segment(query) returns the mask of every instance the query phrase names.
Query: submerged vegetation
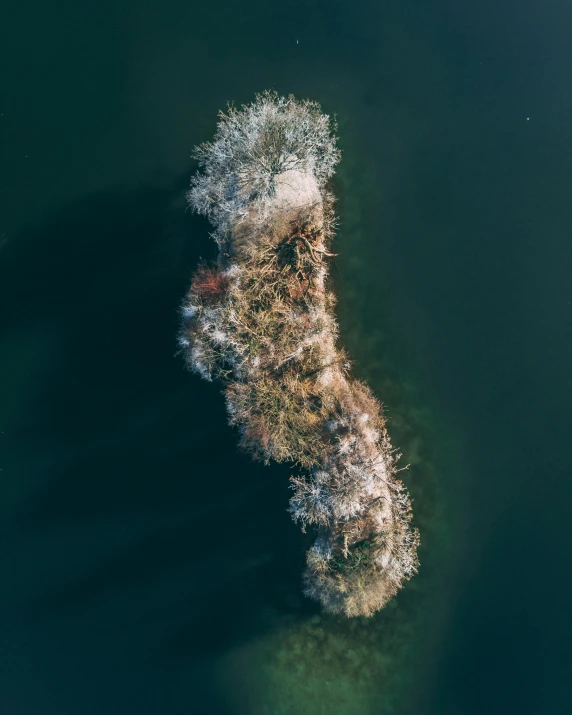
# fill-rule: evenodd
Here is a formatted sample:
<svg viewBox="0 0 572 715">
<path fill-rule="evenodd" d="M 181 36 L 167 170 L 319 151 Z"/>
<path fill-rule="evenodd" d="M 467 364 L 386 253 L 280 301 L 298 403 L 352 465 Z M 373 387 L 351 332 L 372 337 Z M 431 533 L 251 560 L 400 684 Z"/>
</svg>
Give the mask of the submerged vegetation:
<svg viewBox="0 0 572 715">
<path fill-rule="evenodd" d="M 327 284 L 330 244 L 335 229 L 334 200 L 327 187 L 340 158 L 331 122 L 316 103 L 264 93 L 251 105 L 221 114 L 215 139 L 196 149 L 202 171 L 195 176 L 188 196 L 191 207 L 210 218 L 219 250 L 217 265 L 199 265 L 182 309 L 183 326 L 179 340 L 189 367 L 208 380 L 222 380 L 230 423 L 239 429 L 241 446 L 257 459 L 295 464 L 289 513 L 304 529 L 309 525 L 317 530 L 317 538 L 308 553 L 304 581 L 306 594 L 320 601 L 326 610 L 351 616 L 370 615 L 382 608 L 417 570 L 418 532 L 411 527 L 411 501 L 397 474 L 398 455 L 390 443 L 380 404 L 366 385 L 350 376 L 350 361 L 336 343 L 335 298 Z"/>
</svg>

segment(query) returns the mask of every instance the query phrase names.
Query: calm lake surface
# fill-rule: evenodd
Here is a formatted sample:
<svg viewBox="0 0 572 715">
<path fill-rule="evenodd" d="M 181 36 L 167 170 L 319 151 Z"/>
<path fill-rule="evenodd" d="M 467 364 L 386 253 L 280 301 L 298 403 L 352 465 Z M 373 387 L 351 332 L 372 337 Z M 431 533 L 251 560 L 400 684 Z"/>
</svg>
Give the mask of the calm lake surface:
<svg viewBox="0 0 572 715">
<path fill-rule="evenodd" d="M 0 17 L 0 140 L 0 294 L 2 354 L 0 385 L 0 710 L 5 715 L 487 715 L 569 713 L 571 660 L 572 326 L 572 5 L 561 1 L 399 2 L 184 3 L 171 1 L 89 2 L 12 3 Z M 289 468 L 254 464 L 237 450 L 219 389 L 186 372 L 177 351 L 178 309 L 198 259 L 216 256 L 207 223 L 185 211 L 184 193 L 193 170 L 190 149 L 214 133 L 217 113 L 230 99 L 240 105 L 265 88 L 315 99 L 338 118 L 343 160 L 336 179 L 340 227 L 332 276 L 339 297 L 338 318 L 358 376 L 368 381 L 386 406 L 392 440 L 400 449 L 422 539 L 421 572 L 377 618 L 348 620 L 325 616 L 299 592 L 308 539 L 287 517 Z"/>
</svg>

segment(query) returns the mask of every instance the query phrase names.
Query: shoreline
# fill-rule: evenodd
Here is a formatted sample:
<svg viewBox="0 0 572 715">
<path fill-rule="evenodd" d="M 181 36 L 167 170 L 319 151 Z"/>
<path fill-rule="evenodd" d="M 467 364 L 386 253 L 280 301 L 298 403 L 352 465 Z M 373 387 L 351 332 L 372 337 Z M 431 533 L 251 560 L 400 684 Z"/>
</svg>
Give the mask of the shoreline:
<svg viewBox="0 0 572 715">
<path fill-rule="evenodd" d="M 334 199 L 327 188 L 339 158 L 330 120 L 316 104 L 264 93 L 251 105 L 222 114 L 214 142 L 201 146 L 196 152 L 204 172 L 195 176 L 189 196 L 191 207 L 211 218 L 220 252 L 216 266 L 199 266 L 182 310 L 184 326 L 179 339 L 189 367 L 204 378 L 223 380 L 230 425 L 238 426 L 241 446 L 256 459 L 285 461 L 297 466 L 289 512 L 304 530 L 309 526 L 317 530 L 316 542 L 308 552 L 304 577 L 305 593 L 321 602 L 325 610 L 350 616 L 371 615 L 387 603 L 417 570 L 418 532 L 410 526 L 412 516 L 409 495 L 396 476 L 398 455 L 391 445 L 379 402 L 366 385 L 351 377 L 348 357 L 336 344 L 338 328 L 334 315 L 335 298 L 327 283 L 331 240 L 335 231 Z"/>
</svg>

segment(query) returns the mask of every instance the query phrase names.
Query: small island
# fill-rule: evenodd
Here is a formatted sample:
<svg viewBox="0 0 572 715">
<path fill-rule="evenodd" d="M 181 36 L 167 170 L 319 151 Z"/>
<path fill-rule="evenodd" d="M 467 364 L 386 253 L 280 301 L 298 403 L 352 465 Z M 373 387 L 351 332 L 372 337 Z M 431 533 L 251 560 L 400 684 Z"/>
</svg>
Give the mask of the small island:
<svg viewBox="0 0 572 715">
<path fill-rule="evenodd" d="M 217 264 L 198 266 L 182 309 L 183 323 L 179 340 L 188 366 L 207 380 L 222 380 L 230 423 L 239 429 L 241 447 L 259 460 L 291 463 L 295 467 L 289 513 L 302 526 L 316 529 L 316 540 L 308 552 L 304 583 L 305 594 L 319 601 L 327 611 L 348 616 L 372 615 L 389 601 L 418 568 L 418 531 L 411 526 L 412 511 L 409 495 L 397 476 L 398 455 L 390 442 L 380 404 L 366 385 L 351 376 L 349 359 L 337 342 L 338 329 L 334 315 L 335 297 L 328 285 L 328 265 L 336 220 L 329 186 L 340 158 L 333 122 L 316 103 L 264 92 L 251 105 L 221 113 L 214 140 L 197 147 L 196 156 L 202 170 L 194 176 L 188 198 L 191 207 L 211 220 L 219 250 Z"/>
</svg>

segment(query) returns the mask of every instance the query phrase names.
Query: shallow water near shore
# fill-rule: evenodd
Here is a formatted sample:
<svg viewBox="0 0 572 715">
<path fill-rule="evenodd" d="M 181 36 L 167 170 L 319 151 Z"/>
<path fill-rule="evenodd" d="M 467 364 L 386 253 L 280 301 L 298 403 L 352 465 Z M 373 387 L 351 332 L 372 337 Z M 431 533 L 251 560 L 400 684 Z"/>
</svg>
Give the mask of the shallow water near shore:
<svg viewBox="0 0 572 715">
<path fill-rule="evenodd" d="M 563 569 L 572 540 L 569 526 L 572 340 L 568 187 L 572 173 L 569 134 L 570 15 L 556 4 L 512 10 L 505 2 L 470 10 L 451 3 L 296 3 L 280 8 L 265 4 L 209 6 L 175 2 L 120 5 L 105 2 L 12 8 L 0 48 L 5 68 L 1 115 L 3 150 L 0 227 L 0 302 L 3 307 L 0 424 L 0 629 L 3 641 L 0 708 L 5 713 L 183 715 L 465 715 L 568 712 L 570 624 L 566 600 L 571 581 Z M 422 539 L 420 572 L 387 608 L 372 619 L 343 619 L 325 615 L 300 593 L 304 554 L 313 537 L 300 533 L 287 514 L 289 467 L 256 465 L 237 451 L 218 388 L 186 372 L 177 350 L 178 310 L 197 260 L 217 255 L 205 221 L 186 212 L 184 195 L 193 166 L 189 151 L 214 133 L 217 112 L 227 101 L 246 102 L 266 87 L 318 100 L 338 118 L 343 159 L 335 181 L 340 223 L 332 269 L 342 339 L 358 375 L 385 404 L 391 438 L 399 451 Z"/>
</svg>

